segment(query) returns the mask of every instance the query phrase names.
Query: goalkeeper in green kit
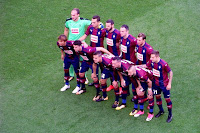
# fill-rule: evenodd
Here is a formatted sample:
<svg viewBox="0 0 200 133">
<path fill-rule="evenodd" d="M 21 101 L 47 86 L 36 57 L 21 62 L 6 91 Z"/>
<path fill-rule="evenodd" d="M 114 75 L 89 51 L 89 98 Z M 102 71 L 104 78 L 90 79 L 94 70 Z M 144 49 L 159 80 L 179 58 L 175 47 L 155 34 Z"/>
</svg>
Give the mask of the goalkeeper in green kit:
<svg viewBox="0 0 200 133">
<path fill-rule="evenodd" d="M 87 19 L 79 17 L 80 13 L 80 10 L 78 8 L 74 8 L 73 10 L 72 8 L 71 14 L 71 18 L 66 19 L 65 27 L 64 32 L 64 36 L 65 34 L 68 38 L 68 40 L 72 40 L 73 41 L 77 40 L 85 34 L 85 30 L 87 25 L 88 27 L 91 23 L 91 21 Z M 72 64 L 69 70 L 70 76 L 70 77 L 69 81 L 73 79 L 74 75 L 74 72 Z M 88 80 L 85 81 L 87 82 L 86 85 L 88 82 Z M 82 59 L 79 60 L 82 61 Z"/>
</svg>

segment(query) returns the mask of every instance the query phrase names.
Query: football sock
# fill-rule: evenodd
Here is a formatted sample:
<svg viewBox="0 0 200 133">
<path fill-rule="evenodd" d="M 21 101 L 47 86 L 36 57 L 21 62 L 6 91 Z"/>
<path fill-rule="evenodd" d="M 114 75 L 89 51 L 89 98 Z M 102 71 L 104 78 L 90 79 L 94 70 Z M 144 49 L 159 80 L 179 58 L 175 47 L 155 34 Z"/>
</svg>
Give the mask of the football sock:
<svg viewBox="0 0 200 133">
<path fill-rule="evenodd" d="M 119 101 L 119 87 L 115 88 L 114 87 L 115 97 L 115 101 Z"/>
<path fill-rule="evenodd" d="M 149 100 L 149 106 L 150 108 L 149 113 L 153 114 L 151 113 L 153 113 L 154 103 L 154 98 L 150 99 Z"/>
<path fill-rule="evenodd" d="M 106 98 L 107 96 L 107 91 L 106 93 L 107 85 L 108 84 L 102 84 L 101 87 L 102 87 L 103 97 Z"/>
<path fill-rule="evenodd" d="M 143 111 L 144 109 L 144 96 L 138 96 L 138 102 L 140 106 L 140 110 Z"/>
<path fill-rule="evenodd" d="M 172 103 L 170 98 L 167 98 L 165 99 L 166 101 L 169 114 L 170 115 L 172 115 Z"/>
<path fill-rule="evenodd" d="M 162 106 L 162 101 L 161 96 L 157 97 L 156 98 L 156 102 L 161 112 L 165 111 L 164 110 Z"/>
</svg>

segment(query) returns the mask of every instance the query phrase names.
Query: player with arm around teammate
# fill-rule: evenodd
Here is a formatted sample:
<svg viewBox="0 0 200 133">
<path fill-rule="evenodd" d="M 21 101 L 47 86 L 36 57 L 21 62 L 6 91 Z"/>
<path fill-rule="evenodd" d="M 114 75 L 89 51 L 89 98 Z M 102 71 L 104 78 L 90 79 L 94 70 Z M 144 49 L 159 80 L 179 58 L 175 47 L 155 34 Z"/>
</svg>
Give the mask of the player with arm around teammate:
<svg viewBox="0 0 200 133">
<path fill-rule="evenodd" d="M 86 92 L 85 84 L 84 84 L 86 79 L 85 78 L 85 72 L 88 71 L 89 67 L 92 71 L 93 57 L 93 53 L 97 51 L 100 51 L 107 54 L 112 55 L 109 51 L 101 47 L 93 47 L 87 46 L 89 47 L 82 46 L 82 42 L 80 40 L 76 40 L 73 45 L 75 50 L 83 59 L 83 61 L 81 65 L 79 73 L 81 85 L 81 90 L 77 90 L 76 93 L 77 95 L 78 93 L 78 95 L 83 93 Z M 93 78 L 95 89 L 96 87 L 97 93 L 96 91 L 96 96 L 98 96 L 100 92 L 100 87 L 98 78 Z"/>
</svg>

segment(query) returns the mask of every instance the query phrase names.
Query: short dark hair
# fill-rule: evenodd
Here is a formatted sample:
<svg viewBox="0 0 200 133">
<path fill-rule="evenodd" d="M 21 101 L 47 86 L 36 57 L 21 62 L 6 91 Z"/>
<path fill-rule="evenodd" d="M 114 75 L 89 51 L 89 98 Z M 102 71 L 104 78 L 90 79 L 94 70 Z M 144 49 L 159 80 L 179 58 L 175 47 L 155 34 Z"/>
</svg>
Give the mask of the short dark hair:
<svg viewBox="0 0 200 133">
<path fill-rule="evenodd" d="M 93 19 L 97 19 L 97 22 L 101 21 L 100 20 L 100 16 L 96 15 L 91 18 Z"/>
<path fill-rule="evenodd" d="M 119 62 L 120 60 L 121 62 L 121 58 L 118 56 L 116 56 L 111 59 L 114 61 L 115 61 L 115 60 Z"/>
<path fill-rule="evenodd" d="M 156 56 L 159 56 L 159 51 L 155 50 L 154 50 L 150 53 L 153 54 Z"/>
<path fill-rule="evenodd" d="M 59 35 L 61 36 L 58 36 L 59 41 L 60 40 L 67 41 L 67 37 L 63 34 Z"/>
<path fill-rule="evenodd" d="M 81 46 L 82 42 L 79 40 L 75 40 L 73 44 L 74 45 L 76 45 Z"/>
<path fill-rule="evenodd" d="M 129 29 L 128 25 L 125 25 L 125 24 L 121 26 L 121 28 L 125 28 L 126 30 L 130 30 Z"/>
<path fill-rule="evenodd" d="M 112 26 L 114 24 L 114 21 L 111 19 L 109 19 L 105 22 L 107 23 L 111 23 Z"/>
<path fill-rule="evenodd" d="M 138 37 L 142 37 L 143 40 L 146 39 L 146 35 L 144 33 L 140 33 L 139 32 Z"/>
<path fill-rule="evenodd" d="M 92 54 L 95 55 L 101 56 L 102 54 L 102 52 L 100 51 L 96 51 Z"/>
<path fill-rule="evenodd" d="M 80 10 L 77 8 L 73 8 L 75 9 L 71 9 L 77 11 L 77 14 L 80 14 Z"/>
</svg>

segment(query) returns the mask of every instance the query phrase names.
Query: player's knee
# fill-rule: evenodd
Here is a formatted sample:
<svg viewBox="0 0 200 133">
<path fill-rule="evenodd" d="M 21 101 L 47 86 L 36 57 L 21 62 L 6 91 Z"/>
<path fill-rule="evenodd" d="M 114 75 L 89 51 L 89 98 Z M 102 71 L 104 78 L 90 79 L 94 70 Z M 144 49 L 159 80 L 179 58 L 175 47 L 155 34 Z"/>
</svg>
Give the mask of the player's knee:
<svg viewBox="0 0 200 133">
<path fill-rule="evenodd" d="M 100 79 L 100 83 L 102 84 L 106 84 L 106 80 L 104 79 Z"/>
<path fill-rule="evenodd" d="M 156 99 L 160 99 L 161 97 L 160 93 L 159 95 L 156 95 Z"/>
<path fill-rule="evenodd" d="M 84 77 L 85 73 L 79 73 L 79 75 L 80 77 Z"/>
<path fill-rule="evenodd" d="M 147 98 L 150 99 L 154 98 L 153 97 L 153 95 L 152 94 L 148 94 Z"/>
<path fill-rule="evenodd" d="M 138 96 L 143 96 L 144 94 L 144 89 L 142 88 L 137 88 L 136 91 Z"/>
<path fill-rule="evenodd" d="M 98 82 L 98 78 L 96 77 L 94 77 L 92 78 L 93 82 Z"/>
</svg>

